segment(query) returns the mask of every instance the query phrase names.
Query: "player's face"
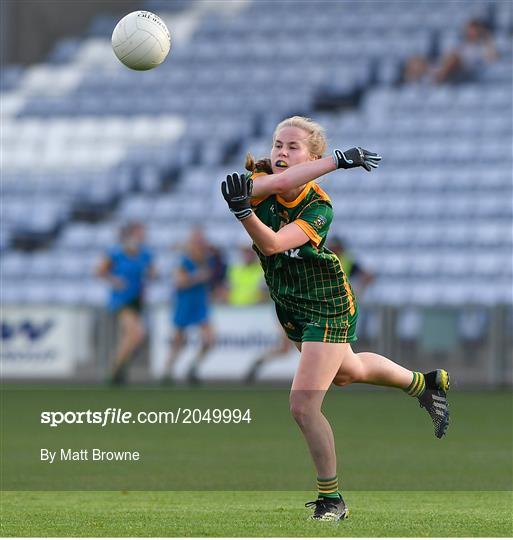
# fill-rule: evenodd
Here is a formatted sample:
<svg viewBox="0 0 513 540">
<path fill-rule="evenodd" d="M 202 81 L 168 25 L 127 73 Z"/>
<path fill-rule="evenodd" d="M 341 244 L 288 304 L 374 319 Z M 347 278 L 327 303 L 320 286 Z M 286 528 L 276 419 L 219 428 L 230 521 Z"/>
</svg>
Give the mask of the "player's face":
<svg viewBox="0 0 513 540">
<path fill-rule="evenodd" d="M 189 252 L 195 260 L 202 260 L 206 256 L 208 248 L 208 244 L 206 239 L 202 231 L 198 229 L 194 229 L 191 233 L 189 239 L 188 246 Z"/>
<path fill-rule="evenodd" d="M 144 243 L 145 237 L 145 230 L 144 226 L 140 225 L 135 225 L 131 233 L 131 237 L 132 237 L 134 241 L 140 244 Z"/>
<path fill-rule="evenodd" d="M 307 138 L 307 134 L 303 129 L 295 127 L 284 127 L 278 131 L 275 137 L 271 154 L 271 160 L 273 173 L 278 173 L 282 172 L 287 168 L 300 163 L 313 159 L 309 150 Z"/>
<path fill-rule="evenodd" d="M 145 238 L 145 228 L 141 225 L 134 225 L 124 239 L 123 243 L 125 247 L 128 251 L 136 252 L 144 242 Z"/>
</svg>

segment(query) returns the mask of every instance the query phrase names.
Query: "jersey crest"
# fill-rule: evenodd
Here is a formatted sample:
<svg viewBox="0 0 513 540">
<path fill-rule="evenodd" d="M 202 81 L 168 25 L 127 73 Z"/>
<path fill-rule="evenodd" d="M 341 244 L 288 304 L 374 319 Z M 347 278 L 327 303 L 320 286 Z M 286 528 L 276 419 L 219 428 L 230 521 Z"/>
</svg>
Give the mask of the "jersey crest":
<svg viewBox="0 0 513 540">
<path fill-rule="evenodd" d="M 325 216 L 319 215 L 314 219 L 312 224 L 315 229 L 318 230 L 322 229 L 326 224 L 327 222 L 327 220 Z"/>
</svg>

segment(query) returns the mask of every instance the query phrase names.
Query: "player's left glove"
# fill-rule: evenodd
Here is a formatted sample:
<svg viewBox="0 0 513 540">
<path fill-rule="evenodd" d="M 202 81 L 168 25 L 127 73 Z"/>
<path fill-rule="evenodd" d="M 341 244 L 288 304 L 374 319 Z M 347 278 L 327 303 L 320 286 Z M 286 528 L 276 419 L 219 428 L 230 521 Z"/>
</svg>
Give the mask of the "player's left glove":
<svg viewBox="0 0 513 540">
<path fill-rule="evenodd" d="M 375 153 L 359 147 L 355 147 L 343 152 L 341 150 L 335 149 L 332 154 L 337 168 L 349 169 L 361 166 L 370 172 L 372 168 L 377 168 L 382 158 L 381 156 Z"/>
<path fill-rule="evenodd" d="M 252 179 L 247 177 L 243 174 L 239 176 L 236 172 L 231 175 L 227 175 L 226 181 L 222 181 L 221 189 L 223 196 L 227 203 L 231 212 L 241 221 L 247 218 L 253 213 L 250 202 L 253 183 Z"/>
</svg>

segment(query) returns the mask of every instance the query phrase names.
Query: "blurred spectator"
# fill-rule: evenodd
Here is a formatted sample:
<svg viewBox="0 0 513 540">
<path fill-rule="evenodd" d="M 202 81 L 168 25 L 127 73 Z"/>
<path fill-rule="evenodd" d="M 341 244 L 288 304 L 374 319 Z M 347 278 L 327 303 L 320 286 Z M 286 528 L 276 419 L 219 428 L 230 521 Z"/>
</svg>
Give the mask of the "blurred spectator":
<svg viewBox="0 0 513 540">
<path fill-rule="evenodd" d="M 432 68 L 425 57 L 418 55 L 408 59 L 404 67 L 403 76 L 403 82 L 407 84 L 426 84 L 432 82 Z"/>
<path fill-rule="evenodd" d="M 229 268 L 227 274 L 227 291 L 226 300 L 230 305 L 239 306 L 252 305 L 268 300 L 268 295 L 265 284 L 263 272 L 257 256 L 254 250 L 250 246 L 241 247 L 241 261 L 233 264 Z"/>
<path fill-rule="evenodd" d="M 468 21 L 465 27 L 463 41 L 459 47 L 445 55 L 441 60 L 439 65 L 435 73 L 435 79 L 437 83 L 454 82 L 463 82 L 474 79 L 478 76 L 480 71 L 488 64 L 495 62 L 498 57 L 497 51 L 490 32 L 487 26 L 482 21 L 475 19 Z"/>
<path fill-rule="evenodd" d="M 143 307 L 145 281 L 156 276 L 153 264 L 153 256 L 149 249 L 144 245 L 145 235 L 145 229 L 143 224 L 134 221 L 122 227 L 120 234 L 120 244 L 113 247 L 101 261 L 97 271 L 98 275 L 104 278 L 111 286 L 111 292 L 108 306 L 109 310 L 116 314 L 119 328 L 119 338 L 111 378 L 111 384 L 122 384 L 125 379 L 125 369 L 128 362 L 136 350 L 143 342 L 145 335 L 141 314 Z"/>
<path fill-rule="evenodd" d="M 337 255 L 356 295 L 359 296 L 363 295 L 365 290 L 374 280 L 374 275 L 370 272 L 362 267 L 347 249 L 343 240 L 337 236 L 333 236 L 329 241 L 328 248 Z"/>
<path fill-rule="evenodd" d="M 213 273 L 212 269 L 211 248 L 200 228 L 195 228 L 191 232 L 178 268 L 173 276 L 175 289 L 174 298 L 174 310 L 172 316 L 172 322 L 175 328 L 175 332 L 170 352 L 166 366 L 163 381 L 168 383 L 172 381 L 172 372 L 178 358 L 186 343 L 186 331 L 191 327 L 199 326 L 201 335 L 201 346 L 193 360 L 188 373 L 188 379 L 191 384 L 199 383 L 197 372 L 199 366 L 214 343 L 214 332 L 209 320 L 210 312 L 209 283 L 211 283 Z"/>
</svg>

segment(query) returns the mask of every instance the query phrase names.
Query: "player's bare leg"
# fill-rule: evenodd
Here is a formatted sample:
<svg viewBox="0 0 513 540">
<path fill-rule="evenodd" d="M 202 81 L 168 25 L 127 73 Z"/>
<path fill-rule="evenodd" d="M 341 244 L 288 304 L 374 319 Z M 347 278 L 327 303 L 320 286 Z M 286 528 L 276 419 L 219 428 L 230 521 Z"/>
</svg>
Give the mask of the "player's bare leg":
<svg viewBox="0 0 513 540">
<path fill-rule="evenodd" d="M 209 323 L 200 324 L 201 339 L 202 343 L 200 349 L 192 361 L 188 374 L 188 381 L 192 384 L 199 384 L 199 378 L 197 374 L 199 367 L 214 344 L 215 338 L 214 332 L 212 327 Z"/>
<path fill-rule="evenodd" d="M 171 384 L 173 380 L 173 373 L 174 367 L 177 361 L 179 356 L 183 349 L 186 343 L 186 334 L 184 329 L 177 328 L 174 334 L 170 351 L 164 369 L 164 375 L 162 378 L 162 384 Z"/>
<path fill-rule="evenodd" d="M 338 490 L 336 454 L 333 433 L 330 425 L 321 410 L 322 402 L 334 376 L 338 371 L 346 344 L 331 344 L 315 342 L 305 342 L 300 346 L 296 345 L 301 351 L 300 363 L 293 382 L 290 397 L 290 403 L 292 415 L 298 424 L 306 440 L 317 471 L 317 480 L 319 492 L 318 500 L 309 502 L 305 506 L 314 508 L 313 519 L 319 520 L 336 521 L 343 519 L 348 515 L 348 509 Z"/>
<path fill-rule="evenodd" d="M 447 392 L 449 388 L 449 375 L 445 370 L 441 369 L 424 374 L 411 371 L 378 354 L 369 352 L 359 353 L 354 353 L 349 345 L 348 346 L 339 370 L 334 378 L 333 383 L 339 386 L 344 386 L 353 382 L 395 387 L 405 390 L 409 395 L 418 398 L 420 404 L 428 413 L 433 421 L 436 437 L 440 438 L 444 436 L 449 423 L 449 412 L 447 400 Z"/>
<path fill-rule="evenodd" d="M 304 435 L 317 470 L 319 477 L 328 478 L 336 476 L 336 457 L 332 428 L 320 410 L 325 394 L 339 369 L 343 355 L 342 350 L 345 344 L 333 344 L 313 342 L 304 342 L 302 346 L 300 362 L 292 384 L 290 399 L 291 412 Z"/>
<path fill-rule="evenodd" d="M 339 386 L 343 386 L 355 382 L 402 388 L 407 388 L 412 380 L 413 372 L 397 364 L 385 357 L 375 353 L 370 352 L 358 353 L 353 352 L 350 344 L 343 344 L 346 346 L 343 355 L 340 368 L 334 378 L 333 383 Z"/>
<path fill-rule="evenodd" d="M 291 343 L 285 333 L 282 331 L 278 345 L 272 348 L 267 351 L 253 362 L 244 381 L 248 384 L 253 384 L 257 378 L 258 374 L 264 365 L 287 353 L 291 347 Z"/>
<path fill-rule="evenodd" d="M 129 360 L 135 351 L 142 343 L 145 336 L 144 329 L 137 314 L 133 311 L 128 309 L 123 309 L 118 316 L 119 332 L 120 334 L 113 367 L 112 380 L 113 384 L 119 384 L 123 382 L 123 370 Z"/>
</svg>

